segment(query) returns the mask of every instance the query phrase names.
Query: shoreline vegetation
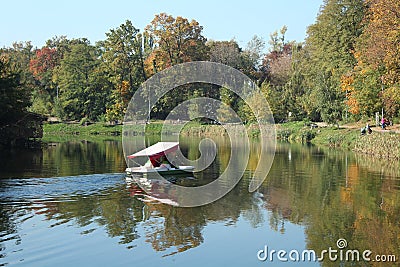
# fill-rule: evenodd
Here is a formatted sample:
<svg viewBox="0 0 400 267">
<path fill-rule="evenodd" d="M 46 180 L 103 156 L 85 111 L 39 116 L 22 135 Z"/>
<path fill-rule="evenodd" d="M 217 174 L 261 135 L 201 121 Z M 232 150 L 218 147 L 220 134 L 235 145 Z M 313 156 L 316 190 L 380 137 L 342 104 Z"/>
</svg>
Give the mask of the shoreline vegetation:
<svg viewBox="0 0 400 267">
<path fill-rule="evenodd" d="M 276 124 L 276 135 L 278 140 L 294 143 L 310 143 L 314 145 L 321 146 L 339 148 L 350 150 L 358 153 L 380 158 L 395 159 L 400 159 L 400 135 L 398 131 L 389 129 L 384 131 L 380 130 L 379 127 L 373 127 L 373 134 L 360 135 L 360 124 L 348 124 L 342 125 L 338 128 L 321 124 L 317 124 L 301 121 Z M 57 123 L 55 124 L 44 124 L 43 143 L 59 140 L 63 140 L 62 137 L 72 137 L 93 138 L 98 137 L 117 138 L 123 134 L 123 125 L 108 125 L 104 123 L 96 123 L 85 126 L 77 123 Z M 226 135 L 224 128 L 219 125 L 205 125 L 194 122 L 185 125 L 179 133 L 183 136 L 219 136 Z M 163 127 L 163 121 L 156 121 L 146 125 L 146 135 L 160 135 Z M 254 123 L 246 126 L 248 136 L 256 138 L 259 136 L 259 129 Z M 169 125 L 163 130 L 170 134 L 177 131 L 182 125 Z M 142 134 L 143 130 L 142 126 L 138 125 L 130 128 L 131 134 L 136 135 Z M 234 129 L 234 132 L 238 135 L 243 135 L 243 133 Z"/>
<path fill-rule="evenodd" d="M 84 125 L 94 122 L 100 123 L 77 130 L 74 125 L 46 126 L 50 131 L 92 135 L 118 135 L 121 131 L 120 126 L 102 128 L 100 122 L 110 123 L 123 120 L 129 103 L 144 82 L 154 77 L 158 85 L 142 94 L 143 99 L 151 95 L 159 97 L 157 102 L 141 111 L 150 118 L 162 121 L 182 102 L 204 97 L 220 101 L 217 111 L 222 122 L 235 122 L 232 110 L 243 121 L 250 124 L 264 119 L 259 115 L 272 113 L 275 122 L 300 121 L 283 125 L 279 129 L 279 138 L 345 147 L 383 156 L 395 153 L 386 144 L 398 143 L 386 135 L 367 136 L 358 144 L 357 130 L 349 131 L 347 126 L 335 131 L 329 128 L 308 129 L 305 121 L 322 121 L 328 124 L 377 118 L 400 124 L 400 71 L 399 21 L 400 2 L 383 0 L 324 0 L 314 23 L 308 26 L 304 41 L 289 40 L 286 35 L 288 28 L 284 25 L 269 35 L 269 41 L 256 35 L 243 46 L 233 39 L 216 41 L 209 38 L 203 32 L 204 28 L 196 20 L 162 13 L 158 14 L 142 29 L 138 28 L 129 20 L 105 32 L 106 38 L 93 43 L 86 37 L 70 38 L 63 36 L 50 37 L 42 47 L 34 47 L 30 41 L 13 43 L 10 47 L 0 48 L 0 146 L 10 147 L 41 136 L 43 120 L 53 118 L 66 122 L 76 121 Z M 174 82 L 180 85 L 165 92 L 170 79 L 158 79 L 160 72 L 186 62 L 212 62 L 226 65 L 240 71 L 252 81 L 251 88 L 258 88 L 264 97 L 259 97 L 249 92 L 241 97 L 230 88 L 231 80 L 240 85 L 239 80 L 219 71 L 215 73 L 223 82 L 224 86 L 203 82 L 186 83 L 181 75 L 173 75 Z M 192 125 L 183 130 L 182 134 L 195 135 L 219 135 L 218 127 Z M 205 119 L 212 114 L 207 105 L 191 103 L 186 110 L 192 119 L 201 113 Z M 249 125 L 248 134 L 256 137 L 258 129 Z M 148 127 L 148 131 L 159 131 L 158 125 L 151 123 Z M 370 141 L 371 147 L 364 147 Z"/>
</svg>

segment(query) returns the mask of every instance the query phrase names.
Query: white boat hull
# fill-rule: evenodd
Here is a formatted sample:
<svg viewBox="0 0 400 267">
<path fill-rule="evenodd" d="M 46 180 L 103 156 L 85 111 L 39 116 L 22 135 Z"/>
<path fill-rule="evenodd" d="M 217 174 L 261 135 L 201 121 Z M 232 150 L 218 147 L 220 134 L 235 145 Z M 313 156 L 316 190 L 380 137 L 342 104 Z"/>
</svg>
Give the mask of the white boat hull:
<svg viewBox="0 0 400 267">
<path fill-rule="evenodd" d="M 161 175 L 170 175 L 185 174 L 189 174 L 193 173 L 195 167 L 191 166 L 180 166 L 177 168 L 169 168 L 163 167 L 149 168 L 142 166 L 140 167 L 136 167 L 126 168 L 126 170 L 125 170 L 127 174 L 141 174 L 146 175 L 159 173 Z"/>
</svg>

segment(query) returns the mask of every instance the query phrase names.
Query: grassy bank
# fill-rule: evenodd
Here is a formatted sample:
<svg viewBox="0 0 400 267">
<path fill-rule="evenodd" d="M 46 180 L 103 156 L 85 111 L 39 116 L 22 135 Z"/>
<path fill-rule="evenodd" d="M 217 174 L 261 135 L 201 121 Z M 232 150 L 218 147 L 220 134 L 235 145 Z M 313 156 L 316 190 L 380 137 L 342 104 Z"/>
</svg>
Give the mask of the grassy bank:
<svg viewBox="0 0 400 267">
<path fill-rule="evenodd" d="M 43 128 L 44 132 L 44 137 L 49 136 L 117 136 L 122 135 L 123 127 L 122 125 L 107 125 L 103 123 L 96 123 L 85 126 L 79 124 L 67 123 L 59 123 L 55 124 L 45 124 Z M 224 128 L 218 125 L 205 125 L 195 122 L 188 123 L 181 129 L 181 125 L 175 124 L 165 124 L 161 121 L 156 121 L 146 125 L 146 135 L 160 135 L 162 131 L 166 132 L 168 134 L 179 132 L 184 136 L 223 136 L 227 134 Z M 130 135 L 143 135 L 143 125 L 129 125 L 124 130 L 129 132 Z M 259 130 L 256 126 L 251 125 L 246 128 L 249 136 L 258 136 Z M 242 128 L 236 125 L 230 125 L 231 131 L 236 135 L 243 135 Z"/>
<path fill-rule="evenodd" d="M 79 124 L 73 123 L 57 123 L 53 124 L 43 124 L 43 133 L 44 137 L 48 135 L 56 135 L 60 136 L 69 135 L 84 135 L 88 136 L 93 135 L 103 135 L 116 136 L 121 135 L 122 129 L 122 125 L 117 125 L 113 126 L 102 123 L 97 123 L 85 126 Z"/>
<path fill-rule="evenodd" d="M 367 135 L 360 135 L 360 128 L 350 127 L 342 127 L 338 129 L 334 127 L 311 127 L 311 125 L 303 122 L 291 122 L 276 125 L 278 139 L 291 142 L 304 143 L 312 143 L 316 145 L 346 148 L 358 152 L 379 157 L 400 159 L 400 134 L 389 132 L 385 132 L 373 131 L 373 134 Z M 57 124 L 44 124 L 44 140 L 54 140 L 54 136 L 58 138 L 76 136 L 96 137 L 105 136 L 114 137 L 122 135 L 122 125 L 109 126 L 103 123 L 97 123 L 86 126 L 77 124 L 59 123 Z M 184 136 L 223 136 L 227 134 L 224 128 L 218 125 L 204 125 L 194 122 L 185 125 L 179 133 Z M 162 121 L 158 121 L 146 125 L 146 135 L 160 135 L 163 128 L 168 133 L 178 132 L 182 125 L 167 124 L 165 127 Z M 143 127 L 139 125 L 130 125 L 129 130 L 131 135 L 139 135 L 143 134 Z M 246 126 L 247 134 L 251 137 L 257 137 L 259 134 L 259 129 L 254 125 Z M 243 135 L 242 128 L 235 125 L 231 125 L 231 130 L 237 135 Z"/>
<path fill-rule="evenodd" d="M 360 134 L 360 129 L 353 127 L 343 127 L 339 128 L 333 127 L 311 127 L 310 125 L 303 122 L 291 122 L 277 125 L 277 135 L 279 139 L 291 142 L 308 142 L 317 145 L 346 148 L 357 152 L 383 158 L 389 158 L 400 159 L 400 134 L 388 131 L 386 132 L 375 131 L 371 134 L 363 135 Z"/>
</svg>

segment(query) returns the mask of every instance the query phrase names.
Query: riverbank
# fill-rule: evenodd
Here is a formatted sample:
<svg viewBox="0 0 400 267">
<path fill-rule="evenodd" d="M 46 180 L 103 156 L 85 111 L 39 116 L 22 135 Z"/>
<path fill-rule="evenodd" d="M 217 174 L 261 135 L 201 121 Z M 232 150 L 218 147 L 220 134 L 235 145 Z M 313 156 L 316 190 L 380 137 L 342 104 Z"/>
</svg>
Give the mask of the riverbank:
<svg viewBox="0 0 400 267">
<path fill-rule="evenodd" d="M 361 125 L 357 124 L 342 125 L 339 128 L 314 124 L 309 124 L 302 122 L 290 122 L 292 123 L 277 124 L 277 133 L 278 139 L 294 142 L 311 143 L 316 145 L 332 147 L 338 147 L 348 149 L 360 153 L 370 155 L 375 157 L 384 158 L 400 159 L 400 135 L 395 127 L 391 130 L 382 130 L 376 127 L 372 127 L 372 134 L 361 135 L 360 132 Z"/>
<path fill-rule="evenodd" d="M 58 136 L 64 136 L 69 135 L 73 136 L 78 135 L 93 136 L 97 135 L 116 136 L 121 135 L 122 129 L 122 125 L 107 125 L 103 123 L 96 123 L 85 126 L 77 123 L 47 123 L 43 125 L 43 137 L 51 135 Z"/>
<path fill-rule="evenodd" d="M 360 130 L 361 126 L 356 124 L 350 125 L 343 125 L 339 128 L 327 126 L 322 124 L 313 124 L 301 122 L 291 122 L 276 125 L 277 138 L 284 141 L 300 143 L 310 143 L 321 146 L 334 147 L 338 147 L 373 156 L 383 158 L 387 158 L 400 159 L 400 134 L 395 130 L 389 130 L 383 131 L 375 127 L 372 128 L 373 134 L 360 135 Z M 122 135 L 122 125 L 107 125 L 103 123 L 97 123 L 85 126 L 69 123 L 58 123 L 56 124 L 45 124 L 43 128 L 44 132 L 43 140 L 47 140 L 52 139 L 52 137 L 73 136 L 99 137 L 103 136 L 114 137 Z M 184 136 L 221 136 L 226 135 L 226 131 L 218 125 L 202 125 L 198 123 L 188 123 L 179 133 Z M 160 135 L 164 125 L 162 121 L 149 123 L 146 127 L 146 135 Z M 246 126 L 247 134 L 251 137 L 257 137 L 259 134 L 259 129 L 254 125 Z M 142 134 L 143 130 L 142 126 L 138 125 L 134 125 L 130 127 L 131 134 L 136 135 Z M 168 124 L 164 130 L 171 133 L 179 131 L 181 125 L 176 125 Z M 243 135 L 239 128 L 232 124 L 233 130 L 237 135 Z"/>
<path fill-rule="evenodd" d="M 45 124 L 43 127 L 44 137 L 53 136 L 119 136 L 123 134 L 128 134 L 128 133 L 123 133 L 123 125 L 110 125 L 103 123 L 94 123 L 86 126 L 75 123 L 57 123 L 55 124 Z M 181 130 L 182 124 L 166 124 L 162 121 L 156 121 L 146 125 L 145 135 L 160 135 L 162 131 L 163 131 L 169 134 L 180 132 L 181 135 L 186 136 L 222 136 L 227 134 L 224 128 L 217 125 L 205 125 L 195 122 L 188 122 Z M 129 133 L 131 135 L 143 135 L 143 125 L 129 125 Z M 246 127 L 248 135 L 252 137 L 257 137 L 259 134 L 259 129 L 254 124 Z M 237 125 L 230 125 L 230 130 L 236 135 L 243 135 L 242 128 Z"/>
</svg>

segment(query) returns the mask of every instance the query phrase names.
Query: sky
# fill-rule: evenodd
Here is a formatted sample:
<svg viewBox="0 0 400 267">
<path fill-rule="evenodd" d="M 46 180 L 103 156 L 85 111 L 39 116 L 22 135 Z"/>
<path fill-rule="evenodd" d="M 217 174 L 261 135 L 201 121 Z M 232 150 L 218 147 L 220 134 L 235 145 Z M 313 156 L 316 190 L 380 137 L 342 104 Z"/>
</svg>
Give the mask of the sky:
<svg viewBox="0 0 400 267">
<path fill-rule="evenodd" d="M 268 42 L 270 33 L 280 29 L 283 25 L 287 26 L 286 40 L 303 41 L 306 36 L 307 27 L 314 23 L 323 0 L 244 0 L 240 1 L 204 0 L 199 1 L 187 0 L 138 0 L 125 1 L 119 0 L 101 1 L 79 0 L 60 1 L 30 0 L 2 0 L 0 23 L 0 47 L 8 47 L 17 41 L 31 41 L 35 47 L 42 47 L 48 39 L 58 36 L 66 35 L 68 39 L 77 38 L 88 38 L 93 44 L 97 41 L 106 39 L 105 33 L 116 28 L 127 20 L 132 21 L 133 25 L 142 31 L 151 22 L 155 15 L 164 12 L 173 16 L 181 16 L 190 20 L 195 19 L 203 28 L 203 35 L 210 40 L 229 40 L 234 39 L 244 48 L 255 34 Z"/>
</svg>

